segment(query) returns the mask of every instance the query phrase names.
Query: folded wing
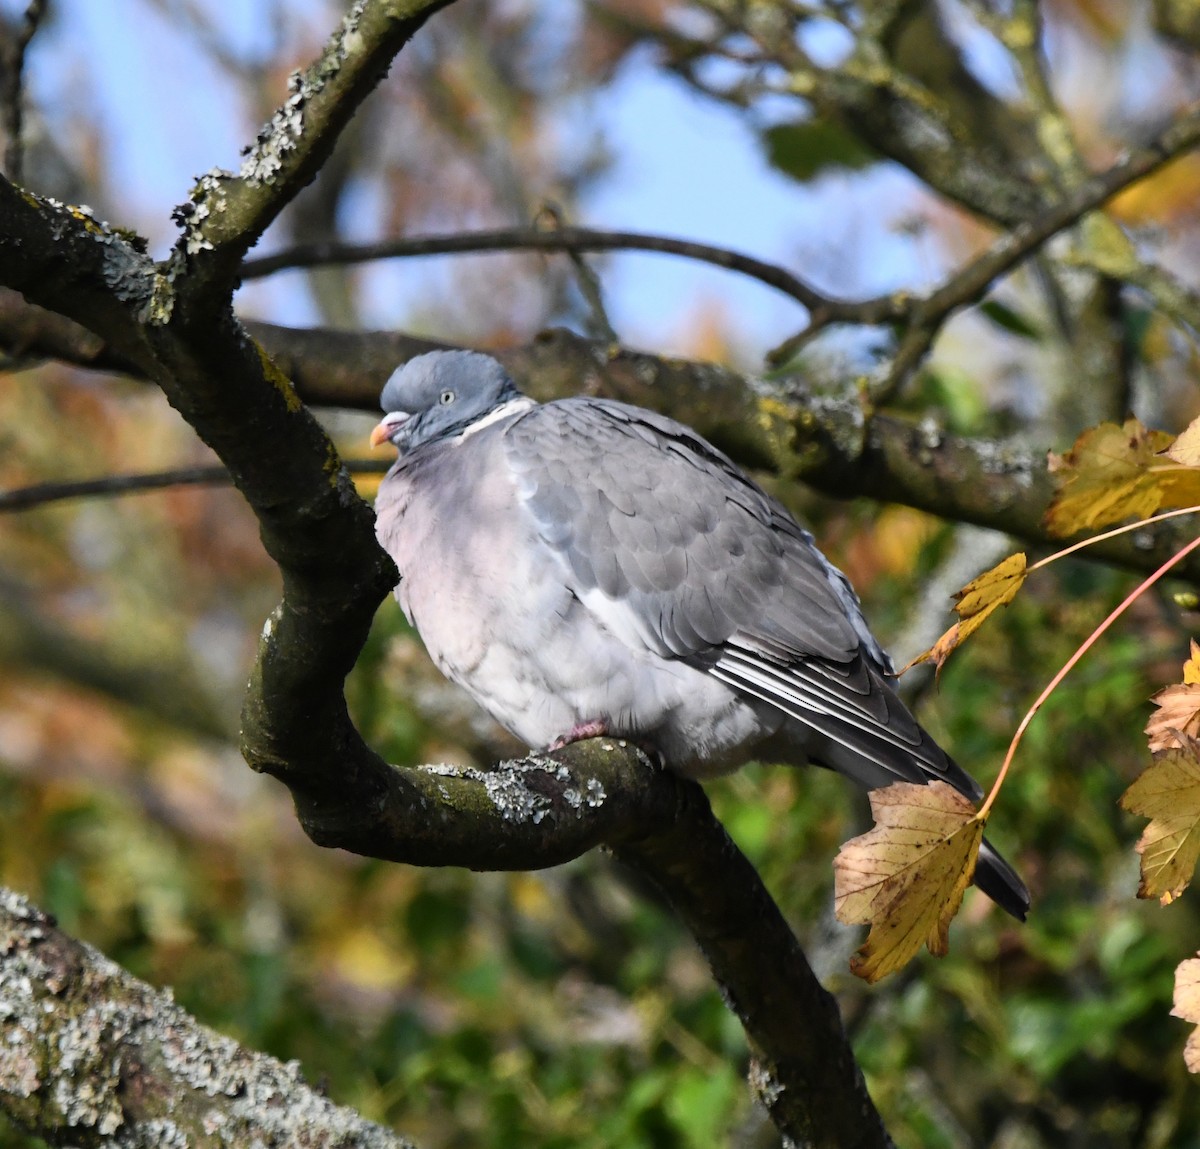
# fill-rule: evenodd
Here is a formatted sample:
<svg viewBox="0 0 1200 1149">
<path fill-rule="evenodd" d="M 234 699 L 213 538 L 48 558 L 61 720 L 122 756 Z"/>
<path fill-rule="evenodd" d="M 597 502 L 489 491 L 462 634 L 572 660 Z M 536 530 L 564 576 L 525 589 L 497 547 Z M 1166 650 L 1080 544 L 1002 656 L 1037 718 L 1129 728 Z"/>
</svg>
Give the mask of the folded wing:
<svg viewBox="0 0 1200 1149">
<path fill-rule="evenodd" d="M 562 556 L 578 598 L 607 626 L 627 641 L 701 668 L 745 694 L 778 708 L 803 729 L 800 736 L 812 758 L 869 786 L 939 777 L 975 799 L 981 790 L 922 730 L 890 686 L 891 662 L 869 631 L 854 591 L 782 505 L 741 473 L 724 454 L 675 421 L 615 402 L 583 398 L 535 407 L 508 430 L 505 450 L 524 504 L 537 521 L 542 539 Z"/>
</svg>

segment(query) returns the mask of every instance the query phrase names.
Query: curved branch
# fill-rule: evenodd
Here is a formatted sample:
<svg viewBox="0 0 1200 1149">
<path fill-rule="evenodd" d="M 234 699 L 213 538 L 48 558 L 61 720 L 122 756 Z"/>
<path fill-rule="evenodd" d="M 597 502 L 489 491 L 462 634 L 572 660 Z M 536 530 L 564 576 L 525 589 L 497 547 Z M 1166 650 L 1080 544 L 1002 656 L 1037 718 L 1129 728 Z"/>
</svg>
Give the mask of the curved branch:
<svg viewBox="0 0 1200 1149">
<path fill-rule="evenodd" d="M 411 1142 L 333 1102 L 304 1082 L 295 1066 L 246 1049 L 196 1022 L 167 995 L 133 977 L 101 954 L 57 929 L 53 920 L 16 893 L 0 888 L 0 1008 L 6 1040 L 0 1043 L 0 1105 L 25 1128 L 55 1143 L 80 1146 L 145 1145 L 308 1145 L 318 1149 L 412 1149 Z"/>
<path fill-rule="evenodd" d="M 353 5 L 315 62 L 289 79 L 289 95 L 247 150 L 238 174 L 215 169 L 200 178 L 174 216 L 183 229 L 173 259 L 189 267 L 189 292 L 231 287 L 242 258 L 280 212 L 315 175 L 361 102 L 376 88 L 394 58 L 426 20 L 452 0 L 365 0 Z"/>
<path fill-rule="evenodd" d="M 302 826 L 314 841 L 380 858 L 422 865 L 461 865 L 487 870 L 540 868 L 567 860 L 604 843 L 661 889 L 697 941 L 729 1003 L 742 1022 L 760 1063 L 754 1082 L 778 1129 L 795 1144 L 831 1148 L 889 1149 L 892 1144 L 868 1095 L 833 998 L 824 990 L 753 866 L 729 839 L 698 784 L 657 769 L 633 747 L 601 738 L 495 765 L 486 771 L 450 766 L 426 766 L 378 775 L 386 787 L 374 795 L 359 788 L 307 795 L 302 788 L 292 788 Z"/>
<path fill-rule="evenodd" d="M 323 242 L 295 246 L 274 254 L 246 260 L 239 271 L 243 280 L 263 277 L 288 269 L 448 254 L 473 254 L 519 250 L 564 252 L 639 251 L 673 254 L 744 274 L 789 296 L 810 310 L 835 317 L 832 321 L 874 323 L 891 318 L 878 310 L 892 306 L 889 300 L 871 300 L 861 303 L 832 299 L 782 267 L 725 248 L 674 238 L 635 232 L 600 230 L 580 227 L 558 226 L 551 229 L 520 227 L 402 238 L 372 243 Z"/>
</svg>

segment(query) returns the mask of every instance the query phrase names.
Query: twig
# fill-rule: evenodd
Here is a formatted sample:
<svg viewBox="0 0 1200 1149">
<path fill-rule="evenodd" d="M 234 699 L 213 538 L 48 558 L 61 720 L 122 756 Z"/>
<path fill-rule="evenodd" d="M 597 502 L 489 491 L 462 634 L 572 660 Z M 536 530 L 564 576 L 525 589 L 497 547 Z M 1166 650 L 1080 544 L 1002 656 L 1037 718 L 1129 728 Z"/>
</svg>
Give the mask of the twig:
<svg viewBox="0 0 1200 1149">
<path fill-rule="evenodd" d="M 567 254 L 575 270 L 577 284 L 589 311 L 587 329 L 590 336 L 618 346 L 620 341 L 613 326 L 604 301 L 602 284 L 599 276 L 578 250 L 571 250 Z M 546 201 L 535 217 L 535 225 L 549 233 L 558 232 L 563 226 L 561 209 L 555 204 Z"/>
<path fill-rule="evenodd" d="M 1049 208 L 1039 217 L 1021 225 L 995 243 L 987 251 L 927 297 L 923 305 L 935 315 L 947 313 L 982 297 L 994 280 L 1021 262 L 1027 254 L 1089 212 L 1100 207 L 1120 192 L 1200 144 L 1200 106 L 1194 106 L 1146 146 L 1127 153 L 1104 172 L 1088 181 L 1061 202 Z"/>
<path fill-rule="evenodd" d="M 151 5 L 160 12 L 164 19 L 185 27 L 193 39 L 215 64 L 236 81 L 258 85 L 266 69 L 252 60 L 252 53 L 248 51 L 245 58 L 241 57 L 225 43 L 220 30 L 210 13 L 194 0 L 151 0 Z M 264 47 L 255 55 L 258 60 L 272 59 L 280 49 L 277 43 Z M 278 40 L 278 28 L 272 30 Z"/>
<path fill-rule="evenodd" d="M 104 477 L 86 480 L 42 483 L 0 492 L 0 513 L 32 509 L 56 502 L 92 497 L 109 497 L 190 485 L 229 485 L 232 481 L 229 472 L 222 465 L 206 465 L 147 473 Z M 351 474 L 385 473 L 392 460 L 347 460 L 344 465 Z"/>
<path fill-rule="evenodd" d="M 562 227 L 547 231 L 527 226 L 441 235 L 403 238 L 364 244 L 325 242 L 295 246 L 273 255 L 245 260 L 240 273 L 243 280 L 258 278 L 287 269 L 435 255 L 521 250 L 565 251 L 572 252 L 620 250 L 651 251 L 677 255 L 707 263 L 754 278 L 796 300 L 814 315 L 829 315 L 825 322 L 879 323 L 892 316 L 896 306 L 891 299 L 856 302 L 831 299 L 782 267 L 727 249 L 681 239 L 635 232 L 597 230 L 578 227 Z"/>
<path fill-rule="evenodd" d="M 1121 272 L 1120 279 L 1144 292 L 1185 335 L 1193 344 L 1200 339 L 1200 294 L 1170 270 L 1139 255 L 1138 259 Z M 1107 274 L 1102 261 L 1093 258 L 1086 250 L 1069 256 L 1069 261 Z"/>
<path fill-rule="evenodd" d="M 1010 13 L 993 10 L 984 0 L 972 0 L 969 6 L 976 20 L 1004 45 L 1017 67 L 1025 93 L 1033 112 L 1038 139 L 1042 153 L 1054 164 L 1056 180 L 1061 186 L 1074 187 L 1087 179 L 1088 171 L 1070 124 L 1054 94 L 1046 68 L 1042 12 L 1035 0 L 1015 0 Z"/>
<path fill-rule="evenodd" d="M 610 319 L 603 297 L 602 284 L 597 273 L 579 252 L 573 251 L 567 254 L 576 271 L 577 284 L 589 310 L 588 332 L 594 337 L 603 340 L 613 345 L 619 345 L 620 339 Z"/>
<path fill-rule="evenodd" d="M 1026 572 L 1027 575 L 1052 563 L 1095 544 L 1135 531 L 1142 531 L 1157 523 L 1200 512 L 1200 504 L 1163 512 L 1089 537 L 1046 556 L 1029 566 Z"/>
<path fill-rule="evenodd" d="M 27 50 L 46 12 L 48 0 L 30 0 L 8 52 L 2 79 L 3 91 L 0 97 L 6 139 L 5 158 L 5 170 L 10 180 L 19 184 L 23 178 L 23 151 L 22 142 L 23 120 L 23 74 Z"/>
</svg>

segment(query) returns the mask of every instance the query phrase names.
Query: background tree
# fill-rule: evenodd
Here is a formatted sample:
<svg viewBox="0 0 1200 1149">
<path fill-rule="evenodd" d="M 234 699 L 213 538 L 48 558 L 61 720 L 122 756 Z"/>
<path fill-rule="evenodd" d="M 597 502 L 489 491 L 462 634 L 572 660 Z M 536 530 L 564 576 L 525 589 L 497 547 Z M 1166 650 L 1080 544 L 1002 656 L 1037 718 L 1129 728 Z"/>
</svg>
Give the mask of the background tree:
<svg viewBox="0 0 1200 1149">
<path fill-rule="evenodd" d="M 95 5 L 2 7 L 5 179 L 0 185 L 0 346 L 4 351 L 0 484 L 11 493 L 0 531 L 0 877 L 211 1026 L 327 1079 L 332 1097 L 424 1144 L 700 1145 L 832 1138 L 802 1086 L 824 1068 L 780 1048 L 804 981 L 786 941 L 747 901 L 753 889 L 690 788 L 648 778 L 629 754 L 602 760 L 586 745 L 562 756 L 571 779 L 603 778 L 612 801 L 577 821 L 558 806 L 535 827 L 496 819 L 478 770 L 516 749 L 432 674 L 390 602 L 366 628 L 393 576 L 294 392 L 315 408 L 345 458 L 357 455 L 383 378 L 427 339 L 492 348 L 539 397 L 594 389 L 670 410 L 732 452 L 814 524 L 902 659 L 940 631 L 947 595 L 1010 546 L 1002 531 L 1037 549 L 1052 484 L 1043 456 L 1098 420 L 1126 414 L 1175 430 L 1195 411 L 1196 27 L 1187 4 L 978 4 L 497 3 L 228 6 L 142 0 L 98 30 Z M 1168 912 L 1135 902 L 1134 826 L 1114 803 L 1139 768 L 1146 695 L 1179 672 L 1189 604 L 1150 596 L 1033 725 L 993 825 L 1034 888 L 1035 916 L 1020 929 L 971 896 L 950 954 L 867 990 L 845 972 L 859 935 L 831 922 L 831 856 L 865 821 L 864 804 L 832 777 L 759 766 L 707 787 L 717 813 L 756 868 L 839 1004 L 877 1108 L 900 1144 L 1179 1145 L 1200 1138 L 1198 1103 L 1179 1056 L 1186 1029 L 1168 1018 L 1173 965 L 1198 945 L 1197 914 L 1186 897 Z M 1187 533 L 1177 527 L 1109 543 L 1102 565 L 1055 566 L 947 667 L 937 692 L 914 683 L 923 721 L 981 777 L 1041 685 L 1130 586 L 1124 568 L 1152 570 Z M 698 157 L 696 200 L 737 185 L 728 228 L 788 188 L 796 231 L 752 260 L 683 244 L 572 230 L 577 221 L 615 224 L 624 135 L 608 114 L 636 88 L 694 92 L 738 140 L 759 142 L 777 183 L 741 187 L 722 148 Z M 45 1001 L 109 1001 L 107 1018 L 181 1020 L 129 983 L 82 975 L 90 958 L 12 899 L 0 926 L 0 1088 L 9 1114 L 67 1144 L 187 1121 L 132 1099 L 168 1097 L 163 1063 L 147 1054 L 117 1110 L 48 1105 L 55 1055 L 16 1056 L 18 970 L 39 962 Z M 176 483 L 138 499 L 49 499 L 35 484 L 215 463 L 213 449 L 242 492 Z M 657 257 L 594 253 L 663 247 L 768 285 L 752 297 L 688 287 L 668 310 Z M 689 936 L 654 891 L 663 886 L 744 1016 L 759 1060 L 751 1076 L 774 1126 L 743 1085 L 750 1050 Z M 237 177 L 192 177 L 268 121 Z M 145 90 L 130 123 L 112 70 L 83 66 L 98 47 Z M 99 1092 L 122 1081 L 110 1055 L 69 1073 Z M 236 750 L 240 696 L 254 664 L 242 735 L 248 759 L 292 789 L 249 773 Z M 429 263 L 364 258 L 486 248 L 502 253 Z M 396 772 L 358 743 L 340 707 L 341 676 L 358 657 L 347 691 L 355 726 Z M 645 114 L 650 152 L 671 153 L 673 125 Z M 664 214 L 652 230 L 728 247 L 731 235 L 686 235 Z M 442 824 L 412 814 L 446 790 Z M 430 869 L 316 849 L 316 841 Z M 460 764 L 454 777 L 412 768 L 440 760 Z M 271 1067 L 258 1069 L 308 1117 Z M 678 816 L 688 850 L 663 830 Z"/>
</svg>

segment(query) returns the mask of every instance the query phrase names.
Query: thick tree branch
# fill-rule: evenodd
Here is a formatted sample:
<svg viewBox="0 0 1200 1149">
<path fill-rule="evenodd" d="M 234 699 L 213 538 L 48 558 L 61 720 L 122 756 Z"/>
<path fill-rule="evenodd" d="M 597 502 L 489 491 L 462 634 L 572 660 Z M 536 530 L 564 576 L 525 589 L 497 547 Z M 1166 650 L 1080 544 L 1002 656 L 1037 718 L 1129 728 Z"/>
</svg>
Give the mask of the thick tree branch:
<svg viewBox="0 0 1200 1149">
<path fill-rule="evenodd" d="M 800 480 L 835 498 L 867 497 L 916 507 L 947 519 L 1004 531 L 1033 546 L 1059 545 L 1040 522 L 1055 488 L 1042 452 L 1021 444 L 947 434 L 937 422 L 877 412 L 868 418 L 856 396 L 839 399 L 807 394 L 802 386 L 764 391 L 760 382 L 726 368 L 599 346 L 566 330 L 553 330 L 524 347 L 497 353 L 524 388 L 541 401 L 584 392 L 619 398 L 673 415 L 685 410 L 692 425 L 745 466 L 784 480 Z M 397 364 L 441 345 L 397 333 L 300 330 L 253 322 L 246 325 L 308 404 L 376 410 L 379 390 Z M 0 346 L 25 333 L 24 350 L 89 367 L 117 367 L 111 348 L 73 325 L 34 308 L 31 320 L 0 291 Z M 1135 571 L 1150 572 L 1177 548 L 1184 533 L 1177 525 L 1164 524 L 1090 548 L 1087 557 Z M 1186 561 L 1177 574 L 1181 579 L 1200 586 L 1200 562 Z"/>
<path fill-rule="evenodd" d="M 303 1081 L 294 1065 L 248 1050 L 199 1024 L 165 994 L 134 978 L 95 950 L 61 932 L 50 918 L 17 894 L 0 887 L 0 1105 L 24 1127 L 54 1144 L 85 1147 L 118 1146 L 154 1148 L 184 1145 L 258 1145 L 272 1149 L 301 1145 L 322 1149 L 411 1149 L 411 1142 L 330 1101 Z"/>
<path fill-rule="evenodd" d="M 668 413 L 687 411 L 691 425 L 746 466 L 788 480 L 800 480 L 834 498 L 863 497 L 909 505 L 952 520 L 998 529 L 1036 546 L 1061 545 L 1042 526 L 1042 516 L 1056 488 L 1043 452 L 1022 443 L 970 438 L 947 433 L 935 419 L 865 411 L 857 393 L 840 398 L 812 392 L 800 384 L 765 390 L 760 382 L 725 368 L 597 347 L 566 331 L 557 331 L 528 346 L 499 354 L 519 382 L 539 399 L 580 392 L 599 393 Z M 1186 529 L 1170 522 L 1089 548 L 1088 557 L 1137 571 L 1151 571 L 1177 550 Z M 1200 586 L 1200 562 L 1184 561 L 1178 576 Z"/>
<path fill-rule="evenodd" d="M 191 264 L 189 291 L 203 291 L 209 283 L 231 286 L 241 260 L 287 203 L 316 175 L 341 132 L 363 100 L 376 88 L 395 56 L 428 18 L 451 0 L 362 0 L 352 7 L 318 59 L 303 72 L 293 74 L 289 81 L 290 95 L 248 149 L 239 174 L 216 170 L 199 179 L 187 202 L 176 211 L 183 228 L 176 255 Z"/>
<path fill-rule="evenodd" d="M 759 1100 L 796 1146 L 836 1145 L 841 1149 L 862 1149 L 893 1144 L 868 1099 L 861 1073 L 845 1040 L 836 1001 L 818 983 L 797 941 L 752 866 L 712 816 L 702 790 L 691 785 L 674 821 L 645 837 L 629 840 L 615 848 L 618 857 L 657 884 L 695 937 L 734 1012 L 741 1018 L 758 1058 L 750 1079 Z M 826 1104 L 813 1106 L 813 1098 L 827 1098 Z"/>
</svg>

